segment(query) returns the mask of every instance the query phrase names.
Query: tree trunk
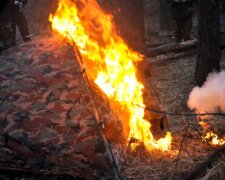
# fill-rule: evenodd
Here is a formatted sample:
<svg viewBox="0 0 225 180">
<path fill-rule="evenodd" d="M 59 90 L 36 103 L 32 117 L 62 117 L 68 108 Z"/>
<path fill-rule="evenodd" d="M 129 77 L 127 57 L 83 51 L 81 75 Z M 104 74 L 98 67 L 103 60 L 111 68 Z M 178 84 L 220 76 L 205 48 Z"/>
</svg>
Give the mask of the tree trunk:
<svg viewBox="0 0 225 180">
<path fill-rule="evenodd" d="M 162 34 L 167 32 L 168 33 L 172 31 L 173 29 L 174 31 L 173 27 L 173 24 L 171 14 L 171 0 L 160 0 L 160 30 Z"/>
<path fill-rule="evenodd" d="M 188 40 L 190 41 L 186 41 L 179 43 L 173 43 L 165 44 L 160 46 L 149 48 L 147 48 L 147 57 L 154 57 L 160 55 L 165 54 L 169 52 L 180 52 L 186 50 L 197 48 L 198 41 L 196 40 Z"/>
<path fill-rule="evenodd" d="M 98 0 L 98 1 L 103 8 L 108 12 L 112 14 L 119 34 L 129 46 L 130 47 L 134 50 L 138 51 L 142 53 L 145 53 L 145 39 L 144 18 L 144 4 L 143 0 L 114 0 L 108 1 L 102 0 Z"/>
<path fill-rule="evenodd" d="M 200 0 L 199 11 L 199 34 L 198 55 L 196 65 L 196 69 L 195 80 L 198 86 L 202 86 L 208 75 L 208 74 L 214 70 L 219 71 L 220 67 L 220 23 L 219 19 L 220 15 L 220 1 L 216 0 Z"/>
<path fill-rule="evenodd" d="M 221 0 L 221 12 L 224 16 L 225 12 L 225 1 L 223 0 Z"/>
<path fill-rule="evenodd" d="M 144 20 L 144 7 L 143 0 L 124 0 L 122 1 L 120 0 L 120 12 L 119 12 L 117 17 L 116 18 L 117 27 L 119 28 L 120 34 L 128 44 L 131 48 L 142 53 L 146 52 L 145 51 L 145 39 Z"/>
</svg>

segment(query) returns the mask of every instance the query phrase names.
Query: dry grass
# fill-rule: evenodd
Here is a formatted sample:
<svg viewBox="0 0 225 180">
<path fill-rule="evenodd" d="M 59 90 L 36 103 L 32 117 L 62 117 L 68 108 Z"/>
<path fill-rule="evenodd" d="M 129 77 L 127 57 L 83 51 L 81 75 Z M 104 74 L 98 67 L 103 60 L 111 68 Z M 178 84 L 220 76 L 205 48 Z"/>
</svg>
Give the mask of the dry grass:
<svg viewBox="0 0 225 180">
<path fill-rule="evenodd" d="M 202 129 L 200 128 L 196 119 L 192 118 L 184 119 L 184 117 L 178 116 L 168 116 L 169 122 L 169 127 L 172 133 L 173 139 L 171 152 L 165 153 L 154 151 L 156 152 L 147 152 L 141 148 L 135 153 L 128 151 L 124 152 L 123 157 L 125 160 L 123 166 L 124 167 L 122 172 L 124 179 L 185 179 L 193 169 L 203 162 L 207 161 L 208 156 L 213 153 L 211 147 L 201 139 L 198 132 L 192 127 L 189 128 L 180 156 L 177 167 L 175 169 L 175 165 L 177 161 L 177 153 L 179 150 L 185 130 L 187 126 L 187 120 L 193 123 L 193 124 L 199 131 L 201 134 Z M 154 92 L 156 93 L 161 104 L 164 110 L 171 112 L 178 112 L 180 113 L 189 111 L 187 105 L 188 96 L 194 86 L 194 78 L 195 62 L 196 56 L 194 51 L 193 54 L 185 57 L 172 59 L 170 55 L 165 55 L 160 57 L 148 59 L 149 65 L 148 73 L 145 73 L 145 93 L 150 88 L 154 88 Z M 221 135 L 224 135 L 224 118 L 218 117 L 213 117 L 209 122 L 213 129 Z M 222 56 L 221 64 L 224 65 L 224 56 Z M 215 171 L 216 167 L 211 173 Z"/>
</svg>

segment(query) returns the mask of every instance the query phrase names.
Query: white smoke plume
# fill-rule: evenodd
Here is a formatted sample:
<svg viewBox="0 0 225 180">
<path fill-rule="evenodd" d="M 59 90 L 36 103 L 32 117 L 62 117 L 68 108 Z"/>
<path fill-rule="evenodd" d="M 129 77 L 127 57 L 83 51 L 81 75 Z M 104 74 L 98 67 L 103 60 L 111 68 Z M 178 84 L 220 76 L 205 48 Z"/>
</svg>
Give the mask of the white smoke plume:
<svg viewBox="0 0 225 180">
<path fill-rule="evenodd" d="M 193 89 L 189 96 L 188 105 L 189 108 L 196 111 L 198 113 L 204 113 L 209 112 L 207 113 L 217 112 L 219 107 L 220 110 L 225 112 L 225 71 L 221 71 L 220 73 L 210 73 L 206 81 L 203 85 L 202 87 L 197 87 L 193 88 Z"/>
</svg>

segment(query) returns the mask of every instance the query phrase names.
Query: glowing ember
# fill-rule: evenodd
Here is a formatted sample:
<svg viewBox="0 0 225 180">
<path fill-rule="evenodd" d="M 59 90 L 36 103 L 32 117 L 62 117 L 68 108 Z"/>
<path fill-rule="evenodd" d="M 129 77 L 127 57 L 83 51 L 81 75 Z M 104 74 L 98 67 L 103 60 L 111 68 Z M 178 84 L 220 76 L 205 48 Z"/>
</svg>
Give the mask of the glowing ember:
<svg viewBox="0 0 225 180">
<path fill-rule="evenodd" d="M 210 129 L 210 127 L 207 123 L 203 121 L 199 121 L 199 123 L 202 127 L 205 131 L 206 130 Z"/>
<path fill-rule="evenodd" d="M 143 86 L 137 79 L 134 63 L 142 60 L 142 55 L 132 51 L 117 34 L 111 15 L 105 13 L 99 6 L 95 0 L 59 0 L 58 8 L 54 15 L 50 15 L 49 19 L 52 24 L 52 29 L 58 32 L 62 37 L 67 39 L 72 44 L 71 38 L 75 41 L 78 48 L 82 55 L 89 76 L 93 79 L 95 79 L 95 83 L 105 92 L 112 101 L 120 105 L 121 110 L 127 113 L 126 117 L 122 121 L 128 121 L 129 127 L 129 131 L 127 137 L 128 141 L 133 138 L 143 142 L 148 150 L 158 149 L 164 151 L 169 150 L 172 138 L 170 132 L 167 132 L 167 136 L 156 141 L 150 131 L 151 124 L 143 118 L 144 116 L 144 109 L 136 106 L 135 104 L 145 107 L 143 101 L 142 92 Z"/>
</svg>

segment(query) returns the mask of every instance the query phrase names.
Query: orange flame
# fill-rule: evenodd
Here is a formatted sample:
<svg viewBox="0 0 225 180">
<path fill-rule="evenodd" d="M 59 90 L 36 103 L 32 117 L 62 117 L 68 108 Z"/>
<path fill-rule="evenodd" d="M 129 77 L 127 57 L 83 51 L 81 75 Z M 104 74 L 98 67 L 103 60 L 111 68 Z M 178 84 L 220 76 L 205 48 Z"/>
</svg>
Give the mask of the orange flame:
<svg viewBox="0 0 225 180">
<path fill-rule="evenodd" d="M 215 145 L 224 145 L 225 144 L 225 140 L 223 139 L 218 138 L 218 136 L 216 134 L 211 131 L 207 133 L 204 138 L 208 141 L 209 141 L 210 144 Z"/>
<path fill-rule="evenodd" d="M 143 118 L 144 116 L 144 109 L 136 106 L 136 104 L 145 107 L 143 102 L 142 91 L 144 87 L 137 79 L 134 63 L 142 60 L 143 56 L 131 50 L 118 34 L 116 33 L 116 29 L 111 15 L 107 14 L 103 11 L 95 0 L 59 0 L 58 8 L 54 14 L 55 15 L 50 15 L 49 19 L 52 24 L 52 29 L 60 34 L 64 38 L 65 38 L 72 44 L 71 37 L 75 42 L 84 59 L 85 66 L 89 67 L 87 71 L 88 75 L 95 80 L 95 82 L 108 96 L 112 101 L 118 103 L 122 110 L 126 111 L 129 115 L 121 121 L 129 121 L 129 128 L 128 139 L 133 138 L 143 142 L 148 150 L 158 149 L 164 151 L 169 150 L 170 148 L 172 138 L 170 132 L 167 132 L 167 136 L 156 141 L 150 131 L 151 124 Z"/>
<path fill-rule="evenodd" d="M 204 137 L 206 141 L 207 140 L 211 145 L 223 145 L 225 144 L 225 140 L 224 139 L 220 139 L 213 131 L 210 131 L 210 125 L 203 121 L 199 121 L 199 123 L 205 131 L 208 131 Z"/>
</svg>

